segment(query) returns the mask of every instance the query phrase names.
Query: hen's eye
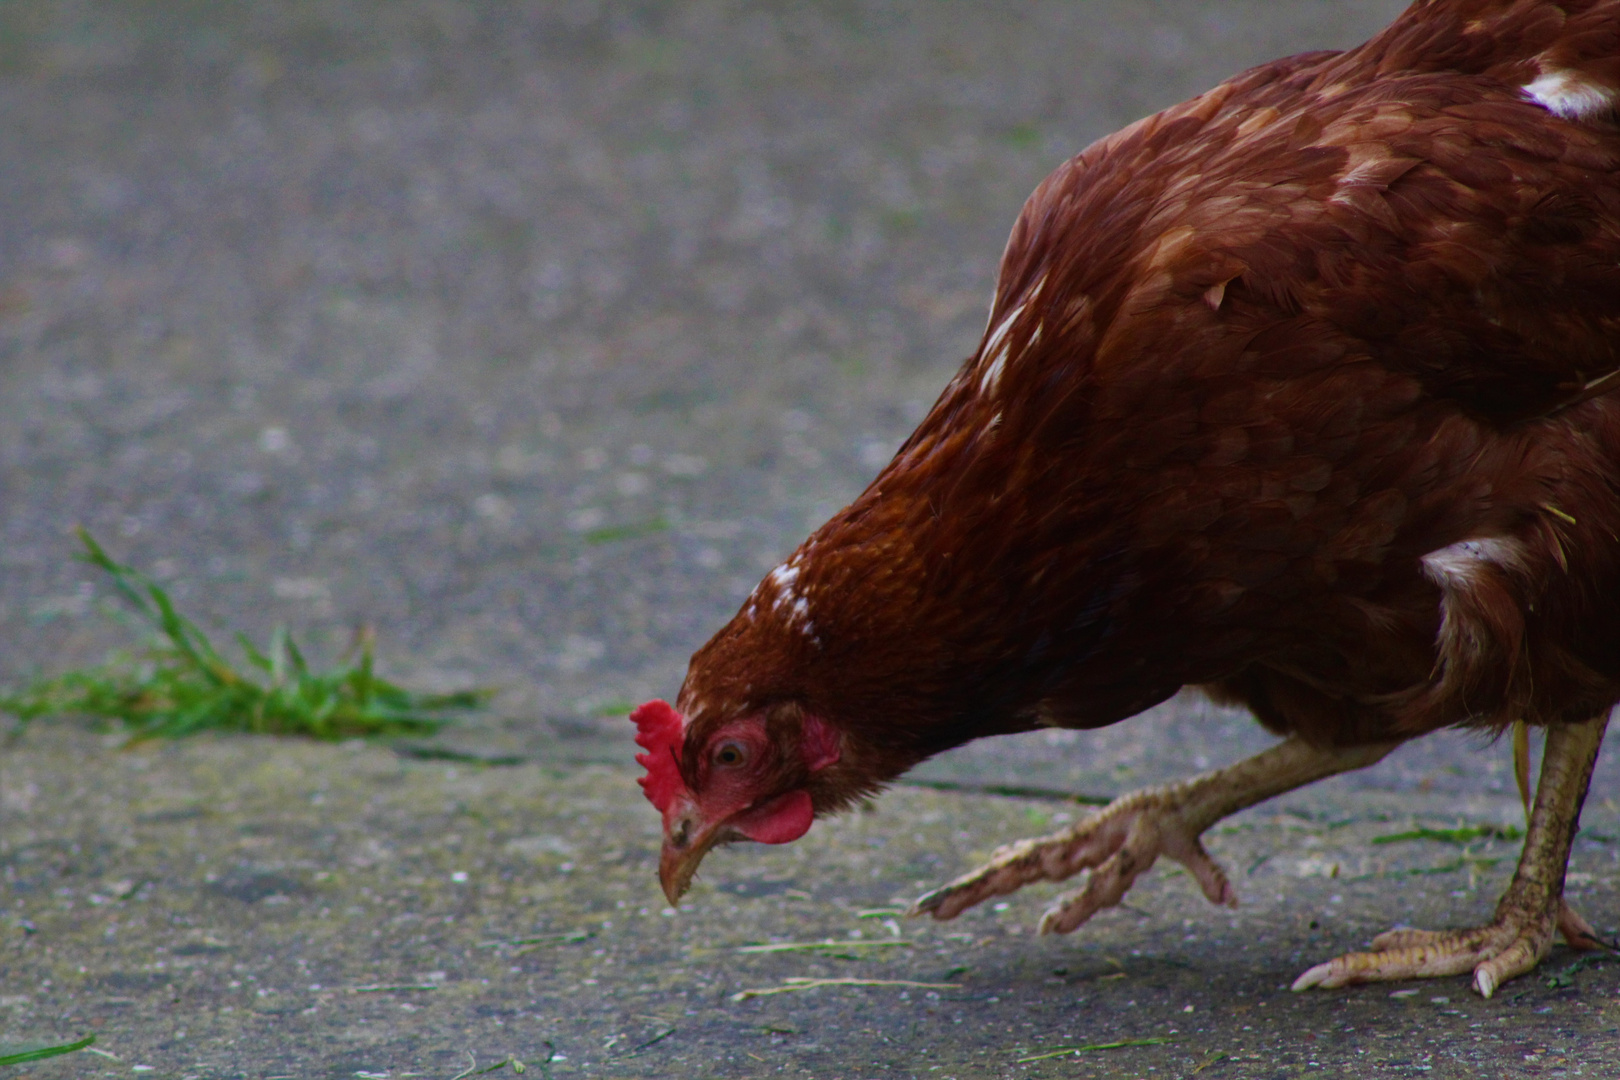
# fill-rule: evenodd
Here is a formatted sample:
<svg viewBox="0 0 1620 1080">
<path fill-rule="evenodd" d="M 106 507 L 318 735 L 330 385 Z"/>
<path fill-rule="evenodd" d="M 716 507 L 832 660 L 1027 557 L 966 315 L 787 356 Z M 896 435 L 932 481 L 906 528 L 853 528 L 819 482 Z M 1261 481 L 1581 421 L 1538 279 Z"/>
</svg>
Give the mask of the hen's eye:
<svg viewBox="0 0 1620 1080">
<path fill-rule="evenodd" d="M 716 765 L 729 767 L 743 764 L 745 755 L 741 747 L 732 743 L 726 743 L 717 749 L 714 756 L 714 761 Z"/>
</svg>

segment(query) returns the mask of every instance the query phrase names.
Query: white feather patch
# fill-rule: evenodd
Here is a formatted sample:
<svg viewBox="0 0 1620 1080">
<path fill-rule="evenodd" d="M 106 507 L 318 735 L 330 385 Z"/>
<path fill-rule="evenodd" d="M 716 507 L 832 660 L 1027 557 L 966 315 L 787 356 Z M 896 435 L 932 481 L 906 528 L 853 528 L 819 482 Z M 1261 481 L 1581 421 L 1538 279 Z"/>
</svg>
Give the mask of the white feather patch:
<svg viewBox="0 0 1620 1080">
<path fill-rule="evenodd" d="M 1613 111 L 1615 92 L 1573 70 L 1548 70 L 1522 88 L 1525 95 L 1557 116 L 1572 121 L 1587 120 Z"/>
<path fill-rule="evenodd" d="M 1482 538 L 1462 541 L 1429 553 L 1421 560 L 1428 577 L 1443 588 L 1454 589 L 1470 588 L 1483 563 L 1505 569 L 1522 572 L 1524 568 L 1524 547 L 1520 541 L 1510 538 Z"/>
<path fill-rule="evenodd" d="M 980 393 L 993 392 L 1003 371 L 1007 357 L 1007 339 L 1013 325 L 1025 309 L 1025 304 L 1019 304 L 1011 310 L 989 335 L 981 354 L 982 370 L 979 381 Z"/>
<path fill-rule="evenodd" d="M 793 627 L 819 645 L 815 626 L 810 616 L 810 606 L 808 598 L 800 593 L 796 585 L 800 573 L 794 558 L 779 565 L 768 574 L 762 584 L 768 583 L 774 587 L 775 595 L 772 604 L 773 609 L 785 616 Z"/>
<path fill-rule="evenodd" d="M 769 573 L 768 578 L 776 587 L 780 596 L 786 597 L 791 595 L 798 576 L 798 569 L 789 562 L 785 562 L 776 567 Z"/>
</svg>

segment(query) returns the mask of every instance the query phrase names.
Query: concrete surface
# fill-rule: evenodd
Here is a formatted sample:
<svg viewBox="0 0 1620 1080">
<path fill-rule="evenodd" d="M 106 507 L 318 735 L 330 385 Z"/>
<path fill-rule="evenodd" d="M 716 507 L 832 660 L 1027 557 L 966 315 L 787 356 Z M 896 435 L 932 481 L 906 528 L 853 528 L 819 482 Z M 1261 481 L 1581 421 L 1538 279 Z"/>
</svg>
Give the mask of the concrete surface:
<svg viewBox="0 0 1620 1080">
<path fill-rule="evenodd" d="M 1105 732 L 1043 734 L 972 747 L 927 765 L 911 785 L 787 848 L 719 853 L 679 914 L 665 913 L 653 876 L 657 819 L 634 786 L 624 704 L 674 691 L 689 654 L 784 553 L 871 476 L 975 343 L 1006 230 L 1029 188 L 1088 140 L 1275 54 L 1358 42 L 1397 11 L 1393 2 L 659 4 L 11 0 L 0 15 L 0 681 L 95 661 L 123 638 L 72 555 L 71 526 L 87 524 L 117 556 L 154 571 L 205 624 L 263 635 L 286 623 L 331 657 L 362 622 L 375 626 L 387 673 L 420 687 L 501 686 L 494 715 L 424 748 L 209 739 L 129 750 L 73 724 L 40 725 L 0 751 L 0 1043 L 99 1034 L 101 1051 L 9 1070 L 13 1077 L 449 1077 L 515 1056 L 538 1076 L 1620 1076 L 1615 964 L 1571 968 L 1568 952 L 1484 1003 L 1460 979 L 1295 996 L 1282 989 L 1298 971 L 1399 921 L 1439 927 L 1482 917 L 1511 870 L 1514 844 L 1371 843 L 1413 825 L 1519 821 L 1505 749 L 1436 736 L 1373 769 L 1247 812 L 1211 839 L 1245 897 L 1236 913 L 1208 908 L 1183 876 L 1157 869 L 1120 909 L 1064 940 L 1029 935 L 1047 889 L 944 925 L 892 922 L 881 912 L 1080 806 L 986 793 L 1009 785 L 1105 796 L 1237 758 L 1267 741 L 1246 718 L 1183 699 Z M 1619 925 L 1616 755 L 1595 780 L 1571 893 L 1599 927 Z M 734 1000 L 799 976 L 940 984 L 839 986 Z M 852 941 L 838 952 L 736 952 L 747 944 Z M 1021 1063 L 1062 1046 L 1163 1040 Z"/>
</svg>

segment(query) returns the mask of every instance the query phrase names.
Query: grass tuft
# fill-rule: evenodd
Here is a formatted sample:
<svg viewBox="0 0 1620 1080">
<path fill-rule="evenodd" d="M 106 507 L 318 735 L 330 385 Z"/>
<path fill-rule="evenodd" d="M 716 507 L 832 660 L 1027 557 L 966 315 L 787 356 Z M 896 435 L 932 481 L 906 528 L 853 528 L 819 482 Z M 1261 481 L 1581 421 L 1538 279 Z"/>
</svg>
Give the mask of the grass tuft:
<svg viewBox="0 0 1620 1080">
<path fill-rule="evenodd" d="M 151 632 L 145 647 L 137 654 L 115 654 L 105 664 L 35 681 L 20 691 L 0 694 L 0 710 L 28 723 L 37 719 L 70 715 L 123 724 L 136 739 L 181 737 L 208 730 L 303 736 L 330 740 L 368 736 L 431 735 L 451 721 L 453 714 L 482 707 L 489 697 L 487 690 L 428 695 L 408 690 L 375 675 L 372 636 L 366 631 L 358 637 L 355 660 L 324 671 L 312 671 L 292 637 L 282 627 L 275 630 L 267 647 L 260 649 L 241 633 L 234 635 L 246 664 L 232 665 L 194 622 L 179 614 L 166 590 L 137 570 L 114 561 L 85 529 L 76 530 L 85 550 L 77 558 L 105 572 L 115 593 Z"/>
</svg>

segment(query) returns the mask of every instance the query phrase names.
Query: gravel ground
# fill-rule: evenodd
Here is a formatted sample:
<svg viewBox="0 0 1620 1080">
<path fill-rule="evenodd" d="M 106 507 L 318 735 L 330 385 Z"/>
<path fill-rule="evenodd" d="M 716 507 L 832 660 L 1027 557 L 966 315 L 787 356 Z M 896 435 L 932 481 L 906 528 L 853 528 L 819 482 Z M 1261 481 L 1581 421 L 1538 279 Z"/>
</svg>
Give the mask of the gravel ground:
<svg viewBox="0 0 1620 1080">
<path fill-rule="evenodd" d="M 1301 968 L 1399 921 L 1450 926 L 1485 913 L 1511 867 L 1513 845 L 1370 844 L 1415 822 L 1518 821 L 1505 748 L 1435 736 L 1374 768 L 1242 815 L 1215 842 L 1247 901 L 1235 914 L 1209 909 L 1176 874 L 1153 873 L 1118 910 L 1066 940 L 1032 939 L 1035 897 L 939 926 L 867 918 L 1078 807 L 984 793 L 1010 785 L 1105 796 L 1239 757 L 1267 741 L 1247 718 L 1185 698 L 1102 733 L 1047 733 L 977 745 L 928 764 L 916 778 L 970 790 L 906 788 L 786 849 L 721 854 L 680 914 L 666 914 L 652 878 L 657 821 L 634 788 L 624 704 L 674 692 L 688 656 L 781 556 L 870 479 L 978 339 L 1005 231 L 1034 183 L 1089 140 L 1276 54 L 1361 41 L 1400 3 L 1239 2 L 681 4 L 12 0 L 0 19 L 0 683 L 97 660 L 122 637 L 72 553 L 76 523 L 158 578 L 205 624 L 263 636 L 287 624 L 328 659 L 368 624 L 388 674 L 419 688 L 500 687 L 493 718 L 440 738 L 435 748 L 506 765 L 422 760 L 394 749 L 217 739 L 119 752 L 108 738 L 67 725 L 39 726 L 0 752 L 0 1043 L 100 1032 L 104 1051 L 17 1069 L 15 1076 L 443 1077 L 514 1054 L 542 1075 L 1084 1076 L 1617 1075 L 1614 965 L 1523 981 L 1483 1003 L 1460 980 L 1294 997 L 1278 990 Z M 1596 778 L 1573 891 L 1598 926 L 1615 927 L 1620 754 Z M 885 978 L 946 986 L 839 986 L 733 1001 L 791 977 Z M 839 952 L 736 953 L 740 945 L 831 938 L 858 943 Z M 1136 1039 L 1168 1041 L 1020 1063 L 1057 1047 Z"/>
<path fill-rule="evenodd" d="M 541 1076 L 1071 1077 L 1075 1076 L 1338 1077 L 1616 1075 L 1614 966 L 1582 968 L 1560 947 L 1539 973 L 1482 1002 L 1460 979 L 1294 995 L 1285 986 L 1304 967 L 1398 922 L 1439 926 L 1485 917 L 1508 876 L 1517 844 L 1372 843 L 1418 823 L 1513 822 L 1512 799 L 1366 792 L 1299 796 L 1245 813 L 1210 832 L 1210 848 L 1230 869 L 1244 902 L 1237 910 L 1210 908 L 1184 874 L 1162 868 L 1140 881 L 1126 903 L 1069 938 L 1034 938 L 1029 929 L 1055 888 L 1036 888 L 942 924 L 898 919 L 899 905 L 1014 837 L 1049 830 L 1083 810 L 1068 803 L 899 788 L 870 811 L 821 824 L 794 846 L 717 853 L 679 912 L 665 908 L 654 880 L 658 825 L 623 766 L 480 765 L 413 760 L 381 747 L 207 738 L 122 752 L 108 738 L 41 726 L 1 762 L 8 903 L 0 946 L 0 1038 L 70 1037 L 94 1030 L 111 1059 L 79 1055 L 21 1071 L 31 1077 L 440 1077 L 515 1057 Z M 1615 815 L 1577 846 L 1573 898 L 1601 923 L 1614 924 Z M 751 997 L 799 979 L 877 980 L 890 985 L 836 985 Z M 1059 1048 L 1143 1040 L 1140 1045 L 1024 1062 Z M 743 951 L 752 945 L 825 943 L 820 950 Z"/>
</svg>

